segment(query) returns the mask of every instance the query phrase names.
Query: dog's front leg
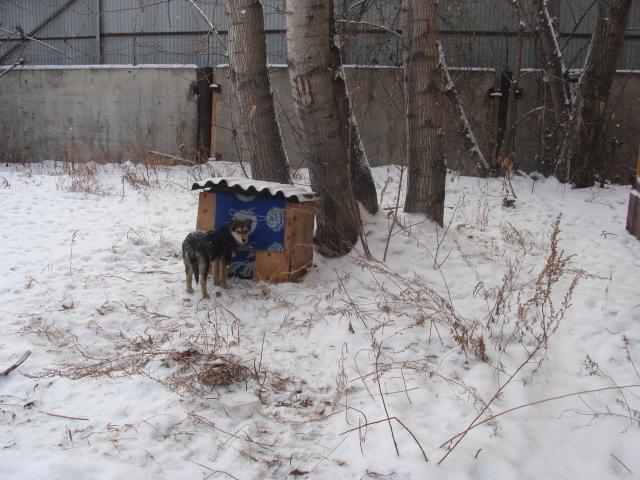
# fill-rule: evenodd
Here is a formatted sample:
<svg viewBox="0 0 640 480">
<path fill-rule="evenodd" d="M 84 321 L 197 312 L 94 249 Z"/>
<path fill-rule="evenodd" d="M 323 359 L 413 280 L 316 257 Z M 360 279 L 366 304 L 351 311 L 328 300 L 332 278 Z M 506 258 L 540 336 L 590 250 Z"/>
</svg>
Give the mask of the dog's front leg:
<svg viewBox="0 0 640 480">
<path fill-rule="evenodd" d="M 220 259 L 218 258 L 219 259 L 215 259 L 212 263 L 212 269 L 214 280 L 214 285 L 216 286 L 220 286 Z"/>
<path fill-rule="evenodd" d="M 230 268 L 229 264 L 226 260 L 222 259 L 220 260 L 221 268 L 221 273 L 220 271 L 221 277 L 221 284 L 224 289 L 228 289 L 229 288 L 228 281 L 229 272 Z"/>
</svg>

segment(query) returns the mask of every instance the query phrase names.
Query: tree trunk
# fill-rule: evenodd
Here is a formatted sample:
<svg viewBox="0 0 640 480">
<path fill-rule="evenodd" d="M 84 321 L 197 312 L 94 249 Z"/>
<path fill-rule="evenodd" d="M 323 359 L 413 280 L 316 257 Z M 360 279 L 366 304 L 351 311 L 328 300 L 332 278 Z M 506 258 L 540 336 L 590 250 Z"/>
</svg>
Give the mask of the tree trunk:
<svg viewBox="0 0 640 480">
<path fill-rule="evenodd" d="M 571 105 L 568 85 L 566 84 L 565 79 L 566 68 L 563 61 L 562 55 L 558 41 L 558 36 L 555 23 L 549 9 L 548 0 L 534 0 L 533 7 L 538 17 L 538 22 L 535 29 L 543 51 L 544 67 L 546 78 L 549 86 L 553 109 L 554 116 L 557 124 L 566 128 L 570 114 Z"/>
<path fill-rule="evenodd" d="M 521 76 L 522 58 L 525 26 L 524 19 L 524 15 L 521 0 L 511 0 L 518 20 L 519 25 L 517 31 L 516 46 L 514 58 L 514 66 L 512 74 L 508 96 L 506 122 L 505 132 L 502 144 L 499 151 L 498 162 L 500 166 L 507 174 L 513 170 L 515 165 L 515 136 L 516 132 L 517 92 Z"/>
<path fill-rule="evenodd" d="M 557 29 L 557 18 L 559 7 L 557 0 L 533 0 L 532 6 L 535 22 L 536 47 L 540 47 L 538 57 L 539 65 L 544 71 L 543 81 L 544 87 L 545 108 L 542 117 L 543 125 L 541 154 L 542 158 L 541 166 L 544 173 L 552 174 L 559 159 L 564 136 L 569 124 L 572 110 L 570 98 L 570 89 L 565 77 L 566 71 L 558 40 L 559 36 Z"/>
<path fill-rule="evenodd" d="M 349 129 L 345 129 L 342 117 L 345 113 L 344 99 L 338 90 L 344 86 L 344 78 L 340 83 L 335 80 L 342 75 L 341 66 L 337 61 L 340 57 L 332 49 L 337 48 L 332 39 L 333 6 L 331 0 L 287 0 L 286 6 L 288 66 L 294 101 L 304 140 L 306 160 L 309 170 L 312 188 L 320 195 L 315 241 L 319 246 L 322 253 L 333 256 L 347 254 L 357 240 L 361 223 L 349 166 Z"/>
<path fill-rule="evenodd" d="M 378 211 L 378 207 L 377 192 L 371 171 L 361 139 L 357 122 L 352 112 L 350 99 L 346 90 L 346 84 L 343 92 L 339 83 L 345 83 L 342 75 L 336 78 L 337 94 L 343 97 L 343 106 L 342 113 L 343 129 L 348 130 L 349 134 L 348 140 L 349 146 L 349 164 L 354 192 L 357 200 L 366 208 L 369 213 L 374 214 Z"/>
<path fill-rule="evenodd" d="M 227 0 L 226 4 L 229 27 L 229 58 L 231 79 L 240 114 L 240 127 L 248 153 L 253 179 L 285 183 L 291 183 L 289 167 L 275 111 L 268 74 L 262 2 L 258 0 Z"/>
<path fill-rule="evenodd" d="M 610 90 L 623 41 L 630 10 L 631 0 L 601 0 L 597 21 L 581 77 L 577 89 L 577 105 L 563 147 L 559 165 L 566 174 L 565 179 L 572 182 L 579 188 L 592 186 L 598 167 L 599 142 L 602 131 Z"/>
<path fill-rule="evenodd" d="M 423 213 L 439 224 L 443 225 L 446 172 L 444 154 L 442 102 L 441 81 L 438 66 L 437 21 L 437 0 L 403 0 L 403 8 L 406 20 L 404 35 L 407 48 L 404 57 L 405 102 L 407 130 L 407 149 L 408 181 L 404 211 L 411 213 Z"/>
<path fill-rule="evenodd" d="M 353 113 L 351 101 L 348 92 L 344 70 L 342 66 L 342 59 L 340 50 L 336 44 L 338 33 L 334 15 L 330 17 L 331 38 L 331 58 L 332 65 L 339 66 L 339 74 L 334 76 L 336 94 L 340 103 L 339 114 L 344 131 L 349 132 L 347 137 L 349 148 L 349 162 L 351 177 L 356 198 L 372 215 L 378 211 L 377 193 L 371 171 L 361 139 L 357 122 Z M 330 9 L 334 12 L 334 1 L 330 0 L 328 4 Z"/>
</svg>

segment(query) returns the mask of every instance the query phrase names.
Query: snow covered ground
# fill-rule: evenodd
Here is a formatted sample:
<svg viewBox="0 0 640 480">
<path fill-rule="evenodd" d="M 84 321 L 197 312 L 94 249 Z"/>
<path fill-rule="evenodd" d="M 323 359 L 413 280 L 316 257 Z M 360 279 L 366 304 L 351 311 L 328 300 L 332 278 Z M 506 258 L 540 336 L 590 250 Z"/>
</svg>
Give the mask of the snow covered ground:
<svg viewBox="0 0 640 480">
<path fill-rule="evenodd" d="M 366 218 L 365 233 L 373 260 L 363 257 L 361 245 L 347 258 L 328 259 L 315 254 L 315 265 L 301 283 L 276 285 L 233 280 L 231 289 L 204 301 L 185 291 L 179 244 L 195 223 L 197 195 L 189 191 L 192 181 L 218 174 L 241 174 L 237 165 L 217 163 L 202 168 L 107 166 L 73 172 L 57 163 L 0 168 L 2 278 L 0 282 L 0 372 L 29 350 L 33 353 L 18 369 L 0 378 L 0 479 L 167 479 L 282 479 L 441 479 L 639 478 L 640 466 L 640 243 L 624 229 L 629 186 L 573 190 L 552 179 L 515 178 L 516 208 L 503 207 L 502 180 L 449 176 L 444 230 L 416 215 L 401 215 L 389 241 L 386 262 L 382 263 L 391 223 L 386 211 Z M 397 167 L 374 169 L 384 206 L 395 205 L 399 175 Z M 561 213 L 557 246 L 553 240 L 553 224 Z M 500 415 L 455 438 L 456 434 L 494 415 Z"/>
</svg>

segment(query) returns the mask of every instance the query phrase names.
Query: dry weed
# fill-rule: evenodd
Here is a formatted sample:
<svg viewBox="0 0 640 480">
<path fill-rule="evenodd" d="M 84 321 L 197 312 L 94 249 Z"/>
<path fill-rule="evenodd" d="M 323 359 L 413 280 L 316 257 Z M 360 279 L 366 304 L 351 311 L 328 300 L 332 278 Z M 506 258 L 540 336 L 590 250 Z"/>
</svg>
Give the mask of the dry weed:
<svg viewBox="0 0 640 480">
<path fill-rule="evenodd" d="M 160 186 L 160 184 L 157 173 L 154 169 L 150 169 L 147 167 L 141 167 L 138 165 L 128 164 L 126 163 L 122 165 L 122 181 L 130 186 L 136 191 L 141 192 L 151 188 L 156 188 Z"/>
<path fill-rule="evenodd" d="M 63 161 L 56 170 L 59 177 L 56 185 L 59 190 L 100 195 L 107 195 L 111 194 L 111 188 L 100 180 L 98 176 L 98 168 L 96 164 L 92 162 L 86 162 L 80 151 L 74 143 L 68 144 L 63 153 Z"/>
<path fill-rule="evenodd" d="M 121 333 L 114 339 L 110 348 L 93 353 L 81 348 L 82 359 L 63 363 L 41 371 L 32 376 L 39 378 L 60 377 L 76 380 L 105 377 L 113 378 L 143 376 L 166 386 L 180 395 L 205 397 L 218 387 L 228 387 L 253 381 L 257 389 L 261 389 L 267 376 L 260 364 L 257 369 L 250 361 L 244 362 L 238 355 L 230 353 L 230 349 L 240 344 L 240 322 L 233 313 L 218 305 L 209 310 L 207 317 L 195 331 L 186 332 L 178 325 L 160 326 L 168 321 L 169 317 L 150 310 L 145 306 L 130 305 L 121 302 L 127 312 L 147 325 L 159 325 L 155 328 L 147 327 L 144 334 L 131 337 Z M 62 335 L 46 324 L 40 328 L 32 327 L 24 329 L 24 333 L 37 333 L 54 341 Z"/>
</svg>

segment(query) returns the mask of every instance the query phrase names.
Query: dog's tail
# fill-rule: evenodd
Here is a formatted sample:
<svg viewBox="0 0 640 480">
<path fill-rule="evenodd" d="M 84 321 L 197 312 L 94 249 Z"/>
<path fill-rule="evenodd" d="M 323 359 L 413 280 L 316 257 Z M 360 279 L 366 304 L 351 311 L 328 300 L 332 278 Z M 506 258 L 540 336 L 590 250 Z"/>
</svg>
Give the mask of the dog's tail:
<svg viewBox="0 0 640 480">
<path fill-rule="evenodd" d="M 196 284 L 200 283 L 199 282 L 199 268 L 197 262 L 194 262 L 193 265 L 193 273 Z"/>
</svg>

